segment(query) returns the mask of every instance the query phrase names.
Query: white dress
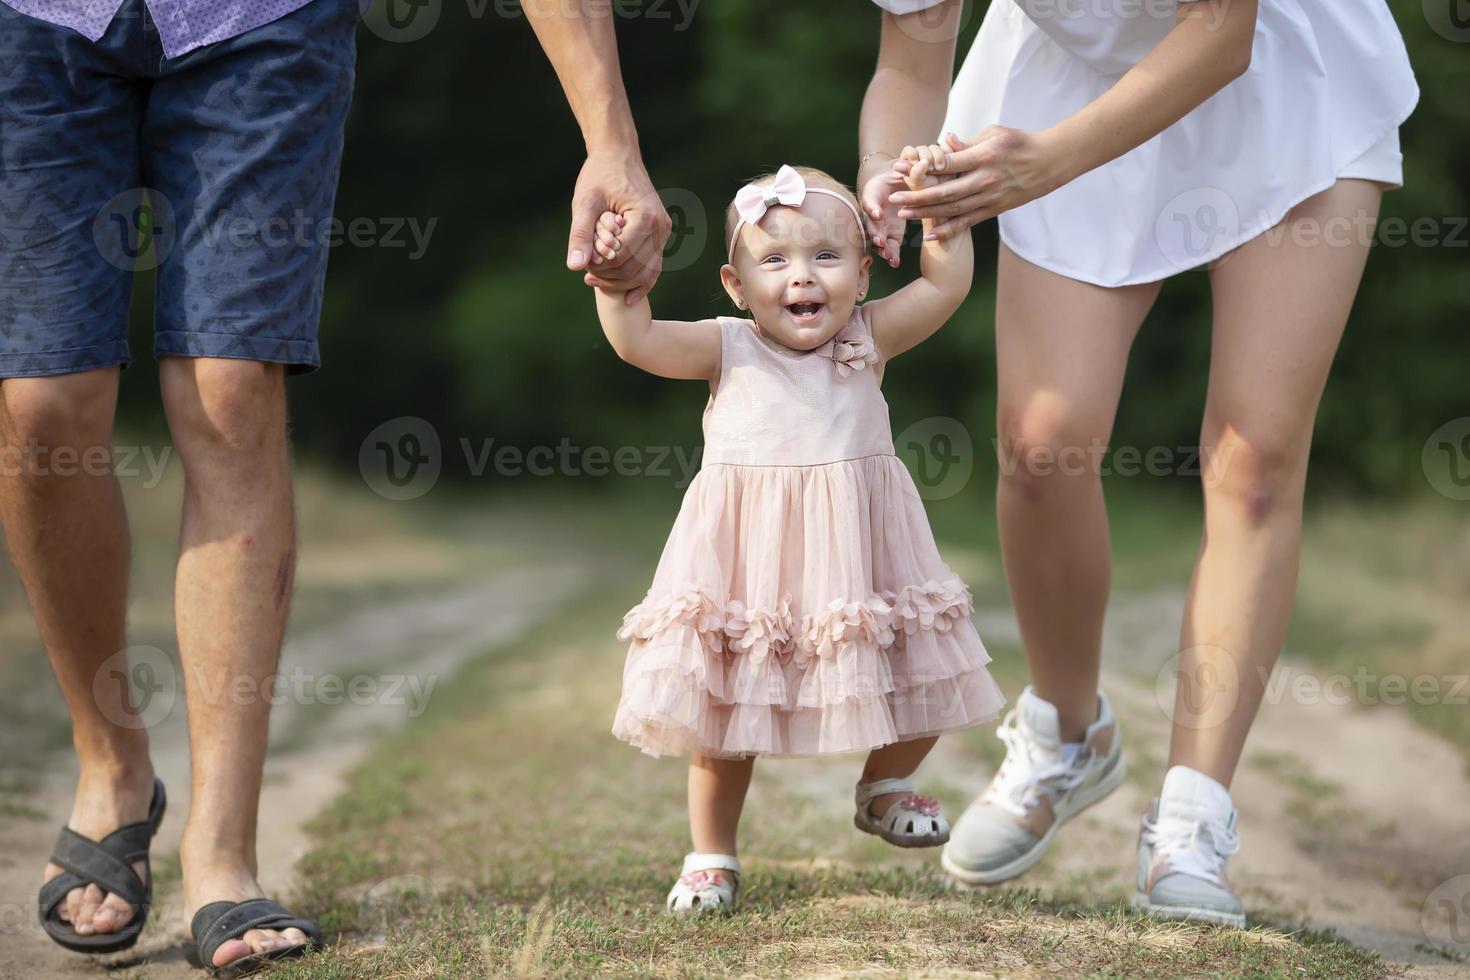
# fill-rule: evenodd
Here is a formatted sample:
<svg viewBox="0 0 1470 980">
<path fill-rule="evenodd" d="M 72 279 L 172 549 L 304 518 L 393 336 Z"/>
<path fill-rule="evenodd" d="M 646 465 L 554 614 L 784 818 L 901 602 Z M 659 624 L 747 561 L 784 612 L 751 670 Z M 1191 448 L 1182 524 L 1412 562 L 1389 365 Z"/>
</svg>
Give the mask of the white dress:
<svg viewBox="0 0 1470 980">
<path fill-rule="evenodd" d="M 1401 36 L 1383 0 L 1260 0 L 1250 69 L 1155 138 L 1045 196 L 999 216 L 1000 237 L 1018 256 L 1058 274 L 1107 287 L 1155 281 L 1213 260 L 1277 224 L 1291 207 L 1346 176 L 1402 184 L 1397 129 L 1418 101 L 1418 90 Z M 978 35 L 954 82 L 944 129 L 967 139 L 993 123 L 1035 132 L 1053 125 L 1094 100 L 1146 54 L 1177 22 L 1174 0 L 992 0 Z M 896 14 L 926 9 L 942 0 L 874 0 Z"/>
</svg>

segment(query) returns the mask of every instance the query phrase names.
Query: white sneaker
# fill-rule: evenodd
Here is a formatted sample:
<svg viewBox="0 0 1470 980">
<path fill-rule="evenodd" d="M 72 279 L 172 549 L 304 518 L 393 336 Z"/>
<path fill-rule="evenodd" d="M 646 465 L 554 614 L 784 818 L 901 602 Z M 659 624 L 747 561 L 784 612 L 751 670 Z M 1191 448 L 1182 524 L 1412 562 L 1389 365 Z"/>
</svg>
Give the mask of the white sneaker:
<svg viewBox="0 0 1470 980">
<path fill-rule="evenodd" d="M 1135 907 L 1162 918 L 1202 921 L 1244 928 L 1244 908 L 1232 892 L 1226 876 L 1226 860 L 1240 848 L 1236 828 L 1237 816 L 1225 787 L 1205 774 L 1185 766 L 1174 766 L 1167 771 L 1162 792 L 1143 819 L 1138 849 L 1137 890 L 1131 902 Z"/>
<path fill-rule="evenodd" d="M 1039 698 L 1029 685 L 996 732 L 1007 746 L 1006 758 L 988 788 L 960 816 L 942 853 L 941 864 L 948 873 L 967 885 L 995 884 L 1021 875 L 1041 860 L 1059 826 L 1103 799 L 1121 784 L 1126 774 L 1117 725 L 1107 697 L 1098 692 L 1098 719 L 1087 728 L 1083 743 L 1065 746 L 1060 742 L 1058 714 L 1055 706 Z"/>
</svg>

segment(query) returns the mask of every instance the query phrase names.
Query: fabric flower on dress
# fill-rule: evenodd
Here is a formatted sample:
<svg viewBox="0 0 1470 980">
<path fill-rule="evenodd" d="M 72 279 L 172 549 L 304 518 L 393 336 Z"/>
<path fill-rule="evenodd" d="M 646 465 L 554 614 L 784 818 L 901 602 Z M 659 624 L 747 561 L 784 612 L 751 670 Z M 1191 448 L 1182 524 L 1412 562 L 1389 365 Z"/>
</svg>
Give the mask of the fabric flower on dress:
<svg viewBox="0 0 1470 980">
<path fill-rule="evenodd" d="M 804 666 L 813 656 L 831 657 L 846 644 L 863 639 L 881 648 L 889 646 L 894 638 L 891 622 L 892 608 L 880 598 L 875 597 L 865 602 L 834 600 L 819 614 L 806 617 L 802 625 L 802 637 L 794 661 L 797 666 Z"/>
<path fill-rule="evenodd" d="M 870 338 L 861 333 L 853 332 L 836 338 L 832 342 L 831 354 L 839 377 L 846 378 L 856 371 L 860 371 L 871 365 L 875 365 L 879 358 L 875 346 Z"/>
<path fill-rule="evenodd" d="M 617 633 L 619 639 L 627 640 L 633 638 L 649 640 L 677 625 L 686 626 L 696 631 L 705 647 L 713 654 L 722 654 L 725 622 L 724 609 L 703 589 L 691 586 L 656 600 L 649 597 L 625 615 L 623 625 Z"/>
<path fill-rule="evenodd" d="M 748 655 L 753 663 L 760 664 L 771 654 L 782 660 L 790 654 L 792 647 L 792 621 L 789 596 L 783 596 L 774 610 L 748 609 L 739 599 L 727 603 L 724 629 L 730 653 Z"/>
<path fill-rule="evenodd" d="M 906 586 L 897 593 L 885 592 L 882 597 L 893 606 L 893 625 L 896 633 L 911 635 L 921 630 L 949 631 L 955 622 L 969 616 L 973 603 L 968 589 L 958 578 L 941 582 L 930 580 L 919 586 Z"/>
</svg>

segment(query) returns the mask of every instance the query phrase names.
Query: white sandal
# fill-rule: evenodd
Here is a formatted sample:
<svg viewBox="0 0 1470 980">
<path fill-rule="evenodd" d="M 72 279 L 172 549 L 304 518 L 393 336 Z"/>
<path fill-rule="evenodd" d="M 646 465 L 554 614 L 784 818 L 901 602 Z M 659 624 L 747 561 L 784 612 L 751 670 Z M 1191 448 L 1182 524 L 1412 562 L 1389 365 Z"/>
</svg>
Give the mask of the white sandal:
<svg viewBox="0 0 1470 980">
<path fill-rule="evenodd" d="M 859 782 L 856 786 L 855 797 L 856 809 L 854 823 L 857 829 L 880 837 L 889 843 L 901 847 L 933 847 L 946 843 L 950 836 L 950 824 L 940 811 L 939 803 L 933 797 L 918 795 L 911 780 L 904 778 L 884 778 L 868 783 Z M 896 793 L 908 794 L 890 806 L 882 816 L 872 815 L 868 804 L 876 797 Z"/>
<path fill-rule="evenodd" d="M 666 905 L 667 911 L 675 915 L 727 914 L 733 911 L 740 887 L 741 868 L 736 856 L 707 853 L 689 853 L 684 860 L 681 875 L 669 893 Z M 723 871 L 726 875 L 713 875 L 714 871 Z"/>
</svg>

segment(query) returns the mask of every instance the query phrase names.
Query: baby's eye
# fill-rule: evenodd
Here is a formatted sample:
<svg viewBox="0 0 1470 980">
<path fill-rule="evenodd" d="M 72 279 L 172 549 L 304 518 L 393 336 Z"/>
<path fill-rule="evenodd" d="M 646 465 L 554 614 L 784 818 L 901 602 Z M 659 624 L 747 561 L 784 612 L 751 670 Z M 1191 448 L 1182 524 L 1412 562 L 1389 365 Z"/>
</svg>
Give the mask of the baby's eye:
<svg viewBox="0 0 1470 980">
<path fill-rule="evenodd" d="M 768 256 L 762 260 L 762 264 L 766 264 L 783 261 L 783 256 L 777 254 Z"/>
<path fill-rule="evenodd" d="M 837 259 L 841 257 L 834 251 L 830 250 L 824 250 L 818 254 L 816 258 L 820 260 L 827 259 Z"/>
</svg>

